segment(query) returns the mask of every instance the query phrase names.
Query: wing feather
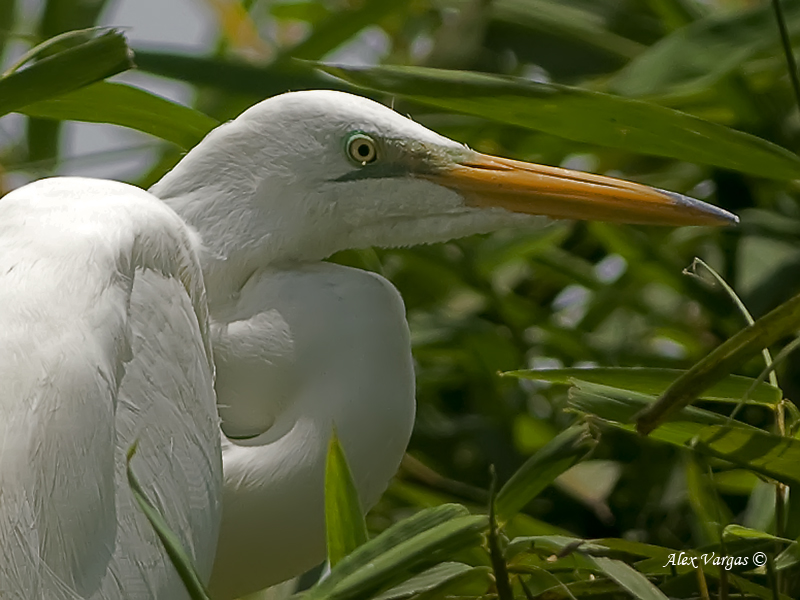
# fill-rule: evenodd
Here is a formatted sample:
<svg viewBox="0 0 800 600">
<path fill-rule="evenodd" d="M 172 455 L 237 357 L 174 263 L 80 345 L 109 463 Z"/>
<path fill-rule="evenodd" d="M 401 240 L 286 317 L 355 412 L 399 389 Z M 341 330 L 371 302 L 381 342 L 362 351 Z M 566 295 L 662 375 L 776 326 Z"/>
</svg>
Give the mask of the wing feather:
<svg viewBox="0 0 800 600">
<path fill-rule="evenodd" d="M 43 180 L 14 191 L 0 201 L 0 382 L 0 584 L 1 598 L 179 598 L 185 593 L 148 524 L 133 504 L 125 477 L 125 451 L 138 438 L 141 448 L 132 465 L 206 576 L 210 570 L 217 535 L 221 471 L 207 315 L 202 278 L 189 230 L 169 208 L 145 191 L 114 182 L 73 178 Z"/>
</svg>

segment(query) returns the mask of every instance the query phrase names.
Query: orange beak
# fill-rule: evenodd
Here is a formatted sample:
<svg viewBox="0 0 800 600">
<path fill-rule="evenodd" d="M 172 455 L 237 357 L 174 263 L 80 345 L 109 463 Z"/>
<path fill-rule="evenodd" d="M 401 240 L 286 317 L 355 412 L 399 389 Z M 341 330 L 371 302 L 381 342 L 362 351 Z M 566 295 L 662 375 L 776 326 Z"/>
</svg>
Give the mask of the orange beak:
<svg viewBox="0 0 800 600">
<path fill-rule="evenodd" d="M 556 219 L 575 219 L 638 224 L 681 225 L 728 225 L 738 223 L 738 218 L 729 212 L 706 203 L 679 194 L 609 177 L 474 153 L 471 157 L 423 177 L 460 193 L 469 206 L 477 208 L 502 208 L 513 212 L 545 216 Z"/>
</svg>

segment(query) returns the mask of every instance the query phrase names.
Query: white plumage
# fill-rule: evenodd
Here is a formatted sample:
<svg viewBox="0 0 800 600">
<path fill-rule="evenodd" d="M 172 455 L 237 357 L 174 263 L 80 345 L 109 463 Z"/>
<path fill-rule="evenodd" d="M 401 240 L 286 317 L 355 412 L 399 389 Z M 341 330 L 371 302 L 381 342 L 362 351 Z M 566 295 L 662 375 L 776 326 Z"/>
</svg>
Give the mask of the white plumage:
<svg viewBox="0 0 800 600">
<path fill-rule="evenodd" d="M 373 506 L 397 469 L 410 435 L 414 413 L 414 383 L 408 332 L 401 298 L 389 282 L 375 274 L 319 262 L 340 249 L 429 243 L 518 224 L 543 222 L 545 216 L 679 224 L 721 224 L 735 219 L 726 212 L 682 196 L 616 180 L 481 155 L 368 100 L 332 91 L 290 93 L 262 102 L 211 133 L 150 191 L 181 217 L 147 193 L 117 183 L 55 178 L 22 188 L 0 201 L 0 375 L 12 384 L 0 396 L 0 540 L 0 596 L 12 598 L 181 598 L 182 590 L 153 533 L 133 506 L 124 478 L 124 452 L 138 438 L 134 469 L 186 546 L 216 599 L 236 598 L 298 574 L 324 559 L 323 470 L 328 437 L 335 424 L 349 459 L 364 508 Z M 213 347 L 225 479 L 220 474 L 220 433 L 213 401 L 209 344 Z M 207 330 L 198 259 L 206 287 L 211 321 Z M 212 568 L 219 524 L 219 548 Z"/>
<path fill-rule="evenodd" d="M 0 468 L 0 597 L 11 600 L 94 598 L 186 597 L 182 584 L 132 497 L 125 476 L 125 453 L 138 438 L 140 451 L 131 464 L 145 485 L 200 568 L 208 574 L 213 560 L 220 505 L 221 472 L 206 307 L 201 273 L 187 228 L 173 212 L 146 192 L 120 183 L 72 178 L 40 181 L 9 194 L 0 201 Z"/>
</svg>

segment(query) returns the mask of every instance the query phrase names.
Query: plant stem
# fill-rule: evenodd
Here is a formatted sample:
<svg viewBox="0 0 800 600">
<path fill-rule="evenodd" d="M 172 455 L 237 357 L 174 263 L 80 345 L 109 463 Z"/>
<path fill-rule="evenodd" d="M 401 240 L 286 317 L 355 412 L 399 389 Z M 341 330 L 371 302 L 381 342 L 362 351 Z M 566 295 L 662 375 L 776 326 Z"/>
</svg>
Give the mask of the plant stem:
<svg viewBox="0 0 800 600">
<path fill-rule="evenodd" d="M 798 79 L 798 73 L 797 66 L 793 52 L 789 35 L 782 8 L 779 0 L 772 0 L 777 22 L 786 59 L 789 73 L 798 107 L 800 109 L 800 79 Z"/>
</svg>

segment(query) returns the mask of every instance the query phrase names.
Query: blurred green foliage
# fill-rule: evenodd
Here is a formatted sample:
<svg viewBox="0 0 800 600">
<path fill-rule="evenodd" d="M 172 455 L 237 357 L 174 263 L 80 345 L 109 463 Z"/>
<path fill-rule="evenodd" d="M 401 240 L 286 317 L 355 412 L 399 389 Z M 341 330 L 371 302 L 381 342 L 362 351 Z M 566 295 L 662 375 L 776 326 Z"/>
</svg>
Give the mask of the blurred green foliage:
<svg viewBox="0 0 800 600">
<path fill-rule="evenodd" d="M 726 419 L 751 383 L 728 378 L 648 439 L 633 435 L 630 420 L 675 378 L 667 369 L 686 370 L 746 325 L 734 303 L 711 279 L 682 274 L 697 255 L 719 272 L 757 319 L 800 291 L 799 119 L 771 3 L 765 0 L 249 0 L 220 4 L 258 43 L 223 26 L 213 52 L 196 56 L 153 47 L 135 51 L 138 70 L 194 85 L 194 111 L 120 84 L 89 84 L 126 67 L 105 50 L 75 64 L 69 57 L 115 39 L 113 32 L 70 38 L 0 80 L 0 106 L 28 115 L 26 134 L 0 146 L 0 172 L 19 180 L 59 171 L 59 119 L 114 123 L 159 136 L 159 156 L 133 183 L 148 187 L 210 128 L 267 96 L 289 90 L 324 87 L 353 90 L 389 104 L 433 129 L 485 152 L 623 177 L 701 198 L 741 215 L 741 225 L 730 229 L 630 227 L 564 221 L 539 231 L 512 231 L 412 249 L 344 251 L 331 260 L 384 273 L 403 293 L 412 330 L 418 385 L 418 417 L 407 460 L 392 487 L 367 519 L 371 532 L 393 531 L 401 537 L 377 538 L 356 550 L 313 597 L 364 597 L 400 583 L 382 598 L 496 595 L 486 548 L 479 550 L 474 533 L 487 524 L 445 506 L 396 525 L 404 516 L 452 501 L 483 512 L 488 503 L 489 465 L 494 465 L 501 486 L 513 477 L 525 480 L 500 492 L 501 537 L 515 598 L 702 597 L 704 585 L 722 599 L 740 592 L 756 597 L 798 596 L 800 474 L 793 403 L 800 398 L 800 358 L 790 354 L 776 369 L 782 392 L 763 386 L 751 391 L 735 422 Z M 0 58 L 11 40 L 36 44 L 68 30 L 93 27 L 104 6 L 103 1 L 47 0 L 37 24 L 15 19 L 15 2 L 0 0 Z M 730 556 L 779 555 L 774 568 L 664 567 L 671 549 L 699 556 L 709 550 Z M 390 547 L 385 539 L 407 541 L 409 551 L 367 578 L 356 569 Z M 370 68 L 316 68 L 346 45 Z M 589 459 L 581 442 L 556 435 L 577 421 L 597 442 Z M 800 42 L 800 0 L 783 0 L 788 32 Z M 731 364 L 727 371 L 756 378 L 764 367 L 756 350 L 744 364 Z M 644 372 L 594 371 L 583 381 L 577 369 L 598 366 L 662 369 Z M 15 84 L 15 76 L 61 86 L 45 99 L 29 83 Z M 549 369 L 542 377 L 498 377 L 498 371 Z M 37 79 L 55 60 L 60 79 Z M 794 333 L 791 328 L 773 337 L 785 344 Z M 419 548 L 437 548 L 435 562 Z M 409 543 L 424 534 L 427 547 Z"/>
</svg>

